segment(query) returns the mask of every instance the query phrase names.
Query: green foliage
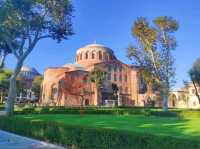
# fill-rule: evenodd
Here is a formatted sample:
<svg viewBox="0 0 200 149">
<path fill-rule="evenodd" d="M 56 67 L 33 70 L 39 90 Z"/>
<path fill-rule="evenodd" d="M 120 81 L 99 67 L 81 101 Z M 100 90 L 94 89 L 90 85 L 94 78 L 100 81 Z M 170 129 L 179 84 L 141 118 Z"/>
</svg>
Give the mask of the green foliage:
<svg viewBox="0 0 200 149">
<path fill-rule="evenodd" d="M 132 34 L 138 43 L 138 45 L 134 46 L 130 45 L 128 48 L 128 55 L 127 55 L 129 59 L 133 60 L 133 63 L 139 66 L 141 75 L 144 79 L 146 83 L 148 88 L 152 87 L 160 90 L 161 95 L 163 98 L 163 108 L 166 112 L 167 108 L 167 96 L 169 95 L 169 91 L 172 86 L 174 82 L 175 69 L 173 65 L 175 60 L 170 52 L 176 48 L 176 38 L 171 34 L 178 30 L 178 22 L 170 17 L 164 16 L 156 18 L 153 22 L 155 26 L 150 25 L 146 18 L 141 17 L 136 20 L 132 28 Z"/>
<path fill-rule="evenodd" d="M 0 45 L 2 41 L 5 48 L 8 46 L 8 48 L 17 60 L 16 66 L 10 80 L 10 85 L 7 103 L 8 107 L 7 110 L 7 114 L 12 115 L 14 106 L 13 106 L 16 95 L 16 79 L 26 58 L 33 50 L 39 41 L 43 39 L 48 38 L 55 40 L 58 42 L 68 39 L 69 36 L 73 35 L 71 18 L 72 18 L 73 7 L 70 0 L 10 0 L 5 0 L 0 2 Z"/>
<path fill-rule="evenodd" d="M 105 80 L 106 76 L 106 72 L 102 69 L 98 67 L 96 67 L 93 69 L 94 70 L 90 72 L 90 78 L 91 82 L 95 83 L 98 89 L 99 88 L 100 88 Z"/>
<path fill-rule="evenodd" d="M 193 65 L 189 72 L 190 77 L 195 88 L 196 95 L 199 101 L 200 104 L 200 96 L 198 91 L 197 86 L 200 87 L 200 59 L 199 57 Z"/>
<path fill-rule="evenodd" d="M 200 86 L 200 59 L 199 57 L 193 65 L 189 72 L 189 73 L 191 80 L 192 80 L 197 84 Z"/>
<path fill-rule="evenodd" d="M 35 94 L 38 99 L 40 97 L 41 85 L 41 84 L 43 80 L 43 76 L 36 76 L 32 83 L 32 90 Z"/>
<path fill-rule="evenodd" d="M 129 131 L 125 130 L 120 130 L 105 128 L 97 128 L 85 126 L 65 124 L 64 123 L 54 122 L 49 120 L 45 120 L 40 119 L 30 120 L 17 117 L 0 117 L 0 128 L 4 130 L 9 131 L 29 137 L 33 137 L 34 138 L 52 142 L 53 143 L 64 145 L 74 145 L 81 149 L 95 149 L 104 148 L 109 149 L 113 148 L 118 149 L 161 149 L 195 149 L 200 148 L 200 144 L 198 140 L 188 139 L 181 138 L 156 134 L 150 134 L 146 132 Z"/>
</svg>

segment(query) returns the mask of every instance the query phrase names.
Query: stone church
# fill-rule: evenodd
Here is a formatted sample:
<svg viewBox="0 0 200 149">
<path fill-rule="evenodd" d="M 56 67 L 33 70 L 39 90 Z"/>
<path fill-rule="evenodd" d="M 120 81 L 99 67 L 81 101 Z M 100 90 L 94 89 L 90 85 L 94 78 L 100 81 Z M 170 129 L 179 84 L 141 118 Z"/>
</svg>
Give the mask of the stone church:
<svg viewBox="0 0 200 149">
<path fill-rule="evenodd" d="M 136 67 L 125 64 L 119 60 L 118 60 L 113 51 L 113 50 L 103 45 L 94 43 L 96 44 L 90 44 L 78 49 L 76 53 L 75 64 L 67 64 L 63 66 L 59 67 L 51 67 L 46 69 L 44 73 L 44 78 L 42 86 L 42 92 L 40 102 L 41 105 L 58 106 L 78 106 L 82 105 L 89 106 L 143 106 L 145 94 L 140 94 L 140 89 L 142 85 L 141 80 L 139 74 L 138 68 Z M 101 96 L 98 96 L 98 93 L 96 85 L 90 81 L 88 79 L 90 72 L 97 67 L 103 69 L 106 73 L 106 78 L 104 82 L 100 88 Z M 113 83 L 118 89 L 117 94 L 114 99 L 113 92 Z"/>
</svg>

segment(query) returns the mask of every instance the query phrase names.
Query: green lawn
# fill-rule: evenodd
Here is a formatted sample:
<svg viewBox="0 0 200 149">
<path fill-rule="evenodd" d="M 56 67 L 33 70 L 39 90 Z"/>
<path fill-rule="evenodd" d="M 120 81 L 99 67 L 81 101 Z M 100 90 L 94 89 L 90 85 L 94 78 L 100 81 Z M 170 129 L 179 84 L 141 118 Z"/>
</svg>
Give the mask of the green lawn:
<svg viewBox="0 0 200 149">
<path fill-rule="evenodd" d="M 78 125 L 90 127 L 112 129 L 122 130 L 126 130 L 134 132 L 140 132 L 153 134 L 160 135 L 164 135 L 183 138 L 190 139 L 200 140 L 200 118 L 195 116 L 186 118 L 178 118 L 174 117 L 169 118 L 159 117 L 150 116 L 150 117 L 139 115 L 86 115 L 82 116 L 82 117 L 78 115 L 54 114 L 49 114 L 47 115 L 43 114 L 39 114 L 35 115 L 16 115 L 15 117 L 19 118 L 28 119 L 32 121 L 55 121 L 61 123 L 72 125 Z"/>
</svg>

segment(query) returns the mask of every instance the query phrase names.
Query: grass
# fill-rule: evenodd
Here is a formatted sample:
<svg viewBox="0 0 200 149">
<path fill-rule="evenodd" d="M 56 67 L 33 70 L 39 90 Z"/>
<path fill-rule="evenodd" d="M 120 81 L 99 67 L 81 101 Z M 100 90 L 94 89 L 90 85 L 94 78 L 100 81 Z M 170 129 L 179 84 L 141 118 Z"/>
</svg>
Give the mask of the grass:
<svg viewBox="0 0 200 149">
<path fill-rule="evenodd" d="M 29 120 L 32 121 L 54 121 L 59 123 L 63 123 L 67 125 L 75 125 L 88 127 L 99 128 L 112 129 L 119 130 L 123 131 L 124 130 L 132 132 L 139 132 L 151 134 L 158 135 L 170 136 L 175 137 L 187 139 L 191 139 L 200 140 L 200 117 L 196 116 L 191 116 L 187 118 L 170 117 L 158 117 L 150 116 L 150 117 L 139 115 L 86 115 L 82 116 L 78 115 L 60 114 L 33 114 L 29 115 L 17 115 L 13 117 Z"/>
</svg>

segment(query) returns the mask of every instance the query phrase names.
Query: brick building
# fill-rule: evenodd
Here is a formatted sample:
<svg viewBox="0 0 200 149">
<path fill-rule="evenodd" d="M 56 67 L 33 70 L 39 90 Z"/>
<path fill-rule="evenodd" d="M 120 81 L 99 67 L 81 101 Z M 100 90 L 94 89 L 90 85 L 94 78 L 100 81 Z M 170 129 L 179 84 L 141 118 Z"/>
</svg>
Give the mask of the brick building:
<svg viewBox="0 0 200 149">
<path fill-rule="evenodd" d="M 109 48 L 103 45 L 97 44 L 89 44 L 77 50 L 74 64 L 67 64 L 63 66 L 59 67 L 55 67 L 47 68 L 44 74 L 44 78 L 42 86 L 42 96 L 40 102 L 41 105 L 69 106 L 78 106 L 82 104 L 84 105 L 97 106 L 105 105 L 106 106 L 114 106 L 119 105 L 130 106 L 135 105 L 142 106 L 144 101 L 145 94 L 139 94 L 141 82 L 137 68 L 126 64 L 117 59 L 113 51 Z M 88 80 L 89 73 L 96 67 L 103 69 L 107 72 L 106 80 L 104 82 L 101 88 L 101 97 L 97 96 L 98 95 L 95 84 L 89 81 Z M 118 89 L 117 98 L 113 98 L 113 90 L 112 85 L 115 84 L 119 90 Z"/>
</svg>

